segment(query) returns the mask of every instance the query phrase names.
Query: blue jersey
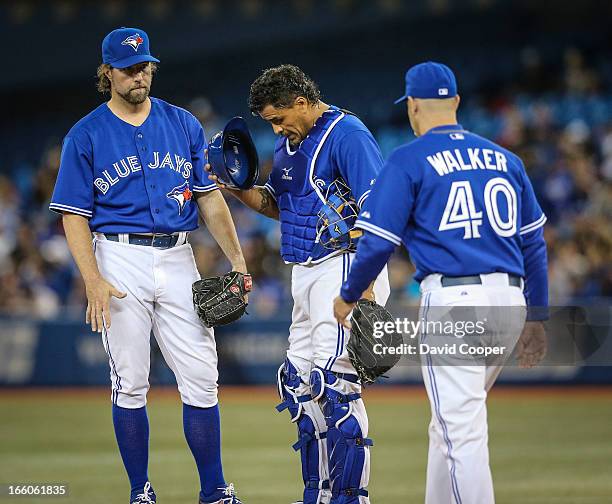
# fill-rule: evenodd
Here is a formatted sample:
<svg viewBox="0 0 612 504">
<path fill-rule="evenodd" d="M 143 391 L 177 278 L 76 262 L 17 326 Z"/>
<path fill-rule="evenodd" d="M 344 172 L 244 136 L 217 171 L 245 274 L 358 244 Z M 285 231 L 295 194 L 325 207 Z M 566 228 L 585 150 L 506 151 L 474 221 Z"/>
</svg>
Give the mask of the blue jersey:
<svg viewBox="0 0 612 504">
<path fill-rule="evenodd" d="M 318 212 L 326 201 L 327 191 L 331 183 L 341 178 L 350 189 L 353 199 L 362 207 L 383 164 L 383 160 L 379 147 L 367 127 L 355 116 L 332 106 L 318 119 L 308 135 L 297 148 L 293 149 L 286 138 L 279 138 L 276 143 L 272 172 L 265 186 L 277 202 L 281 227 L 281 254 L 285 262 L 305 264 L 317 262 L 328 258 L 333 251 L 315 247 Z"/>
<path fill-rule="evenodd" d="M 208 180 L 204 168 L 204 150 L 206 146 L 202 127 L 195 117 L 185 110 L 152 97 L 150 114 L 141 126 L 133 126 L 116 116 L 105 103 L 77 122 L 64 139 L 59 172 L 50 206 L 52 211 L 74 213 L 88 218 L 91 231 L 115 233 L 171 233 L 196 229 L 198 224 L 198 212 L 192 192 L 203 192 L 216 189 L 216 185 Z"/>
<path fill-rule="evenodd" d="M 439 273 L 449 276 L 460 276 L 502 272 L 524 276 L 522 242 L 525 236 L 544 225 L 546 218 L 537 201 L 521 160 L 513 153 L 488 140 L 463 129 L 460 124 L 434 128 L 413 142 L 396 149 L 391 155 L 381 173 L 368 201 L 368 206 L 359 216 L 356 226 L 398 245 L 404 243 L 416 268 L 415 280 L 419 281 L 431 273 Z"/>
</svg>

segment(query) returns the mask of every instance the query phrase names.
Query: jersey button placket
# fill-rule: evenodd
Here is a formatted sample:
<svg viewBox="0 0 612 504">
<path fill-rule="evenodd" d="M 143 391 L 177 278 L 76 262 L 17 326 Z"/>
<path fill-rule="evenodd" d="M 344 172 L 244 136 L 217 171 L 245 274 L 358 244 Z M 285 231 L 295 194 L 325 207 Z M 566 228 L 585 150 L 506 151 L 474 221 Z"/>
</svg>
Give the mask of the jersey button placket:
<svg viewBox="0 0 612 504">
<path fill-rule="evenodd" d="M 136 135 L 137 141 L 139 148 L 140 151 L 145 152 L 147 151 L 146 145 L 143 144 L 143 140 L 144 136 L 142 132 L 141 131 L 137 131 Z"/>
<path fill-rule="evenodd" d="M 149 193 L 148 189 L 155 190 L 156 185 L 149 180 L 150 173 L 148 168 L 148 164 L 145 162 L 145 154 L 144 154 L 147 150 L 146 145 L 144 145 L 144 135 L 141 130 L 136 130 L 135 135 L 135 142 L 139 151 L 141 160 L 141 164 L 144 168 L 143 172 L 145 179 L 145 190 L 147 190 L 148 197 L 150 203 L 153 199 L 154 194 Z M 153 217 L 154 231 L 158 226 L 156 221 L 156 217 L 160 212 L 160 208 L 151 208 L 152 216 Z"/>
</svg>

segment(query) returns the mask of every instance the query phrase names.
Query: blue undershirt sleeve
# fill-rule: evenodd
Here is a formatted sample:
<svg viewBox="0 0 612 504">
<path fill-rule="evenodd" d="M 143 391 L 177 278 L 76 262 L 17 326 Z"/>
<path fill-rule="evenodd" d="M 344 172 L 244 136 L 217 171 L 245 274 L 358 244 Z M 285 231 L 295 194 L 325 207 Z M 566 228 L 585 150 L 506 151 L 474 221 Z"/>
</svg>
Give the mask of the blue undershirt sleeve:
<svg viewBox="0 0 612 504">
<path fill-rule="evenodd" d="M 354 302 L 358 300 L 373 280 L 375 280 L 388 261 L 395 248 L 395 244 L 388 240 L 368 232 L 359 239 L 356 256 L 351 265 L 349 275 L 347 280 L 342 287 L 340 295 L 347 302 Z"/>
<path fill-rule="evenodd" d="M 547 255 L 546 244 L 543 234 L 543 228 L 540 227 L 529 233 L 522 235 L 522 252 L 524 260 L 525 276 L 525 295 L 528 307 L 527 320 L 531 321 L 548 319 L 548 288 Z"/>
</svg>

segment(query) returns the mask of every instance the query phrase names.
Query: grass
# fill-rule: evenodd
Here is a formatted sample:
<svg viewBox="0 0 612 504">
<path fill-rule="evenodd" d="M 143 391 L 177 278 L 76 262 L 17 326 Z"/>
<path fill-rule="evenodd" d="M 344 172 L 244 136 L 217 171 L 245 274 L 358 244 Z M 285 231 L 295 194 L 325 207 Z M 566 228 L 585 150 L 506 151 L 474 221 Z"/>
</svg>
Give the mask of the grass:
<svg viewBox="0 0 612 504">
<path fill-rule="evenodd" d="M 612 395 L 608 389 L 600 392 L 578 389 L 566 393 L 522 390 L 507 392 L 501 389 L 489 399 L 490 451 L 498 504 L 600 504 L 612 502 Z M 115 443 L 106 391 L 93 390 L 84 392 L 22 391 L 0 392 L 0 484 L 61 482 L 69 485 L 69 496 L 52 502 L 127 503 L 128 485 Z M 286 414 L 275 414 L 276 398 L 271 390 L 255 391 L 237 389 L 222 394 L 223 454 L 226 478 L 235 483 L 244 504 L 289 504 L 298 498 L 300 491 L 298 456 L 290 448 L 297 435 Z M 427 447 L 426 431 L 429 418 L 429 405 L 422 391 L 398 389 L 386 390 L 372 389 L 366 395 L 370 418 L 370 435 L 375 441 L 370 489 L 372 502 L 385 504 L 423 502 Z M 151 393 L 149 408 L 151 428 L 150 476 L 161 504 L 195 504 L 198 488 L 195 467 L 182 433 L 180 401 L 175 393 Z M 20 498 L 9 499 L 0 497 L 0 502 L 44 502 L 50 499 Z"/>
</svg>

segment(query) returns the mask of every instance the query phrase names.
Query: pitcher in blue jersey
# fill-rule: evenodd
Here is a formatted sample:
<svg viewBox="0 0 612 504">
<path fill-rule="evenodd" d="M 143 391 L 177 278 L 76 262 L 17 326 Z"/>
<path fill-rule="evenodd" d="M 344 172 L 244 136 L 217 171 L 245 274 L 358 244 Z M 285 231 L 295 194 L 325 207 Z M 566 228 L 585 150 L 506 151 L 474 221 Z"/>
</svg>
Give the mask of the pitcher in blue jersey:
<svg viewBox="0 0 612 504">
<path fill-rule="evenodd" d="M 252 209 L 281 222 L 281 254 L 285 263 L 292 265 L 292 294 L 294 303 L 287 358 L 278 371 L 278 389 L 282 401 L 277 410 L 288 409 L 293 423 L 297 425 L 299 439 L 293 448 L 301 454 L 304 504 L 368 504 L 369 458 L 368 420 L 361 396 L 361 386 L 346 353 L 347 333 L 334 319 L 331 303 L 348 272 L 358 236 L 353 227 L 356 214 L 365 203 L 383 162 L 379 147 L 365 125 L 352 113 L 322 102 L 317 85 L 296 66 L 284 65 L 266 70 L 252 83 L 249 101 L 251 111 L 269 122 L 279 138 L 276 143 L 272 171 L 265 185 L 231 193 Z M 376 300 L 384 305 L 389 293 L 388 278 L 385 270 L 372 286 Z"/>
<path fill-rule="evenodd" d="M 60 168 L 50 208 L 62 214 L 68 244 L 84 280 L 88 301 L 86 321 L 102 335 L 104 347 L 109 357 L 114 428 L 121 455 L 131 484 L 130 503 L 156 503 L 156 495 L 148 479 L 148 455 L 149 429 L 146 408 L 150 362 L 150 334 L 152 330 L 167 363 L 174 372 L 183 404 L 184 433 L 196 461 L 201 483 L 199 503 L 238 504 L 232 484 L 226 484 L 221 465 L 219 412 L 217 397 L 217 356 L 213 331 L 200 323 L 192 305 L 191 284 L 200 278 L 187 235 L 198 227 L 198 211 L 235 271 L 246 272 L 245 263 L 229 211 L 222 195 L 206 177 L 204 162 L 206 145 L 202 127 L 190 112 L 148 95 L 157 59 L 150 54 L 148 36 L 142 29 L 122 28 L 109 33 L 102 43 L 102 63 L 98 70 L 98 90 L 111 95 L 111 99 L 77 122 L 64 139 Z"/>
<path fill-rule="evenodd" d="M 411 125 L 418 139 L 395 150 L 388 159 L 356 224 L 366 232 L 360 243 L 348 277 L 334 303 L 335 316 L 340 323 L 350 325 L 346 319 L 364 287 L 377 276 L 397 246 L 403 244 L 410 253 L 422 294 L 420 321 L 453 321 L 458 312 L 473 317 L 459 322 L 483 323 L 485 336 L 477 340 L 480 345 L 487 337 L 500 338 L 505 344 L 503 357 L 492 362 L 459 357 L 452 359 L 426 352 L 431 342 L 441 341 L 450 346 L 464 340 L 464 335 L 456 332 L 445 339 L 441 333 L 424 331 L 420 336 L 422 372 L 432 409 L 426 495 L 426 504 L 492 504 L 494 497 L 487 442 L 486 397 L 508 355 L 518 343 L 517 353 L 521 366 L 533 366 L 545 355 L 546 341 L 542 320 L 546 318 L 548 300 L 546 246 L 543 236 L 544 215 L 538 203 L 522 162 L 515 154 L 488 140 L 466 130 L 457 122 L 456 113 L 459 103 L 455 75 L 446 65 L 429 62 L 413 66 L 406 74 L 406 93 L 395 103 L 406 102 Z M 458 344 L 459 352 L 469 350 L 470 346 Z"/>
</svg>

